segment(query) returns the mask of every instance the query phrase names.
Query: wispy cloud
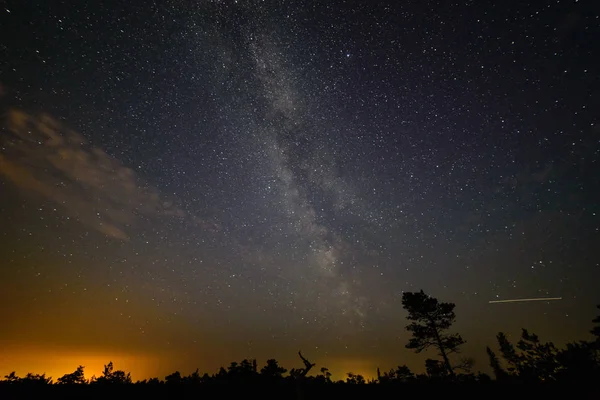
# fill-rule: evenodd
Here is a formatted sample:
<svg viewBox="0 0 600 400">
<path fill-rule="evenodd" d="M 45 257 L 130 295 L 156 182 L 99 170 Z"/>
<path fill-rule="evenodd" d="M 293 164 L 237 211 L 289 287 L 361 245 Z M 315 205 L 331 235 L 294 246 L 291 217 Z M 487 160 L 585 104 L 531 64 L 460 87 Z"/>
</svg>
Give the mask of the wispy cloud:
<svg viewBox="0 0 600 400">
<path fill-rule="evenodd" d="M 134 171 L 100 149 L 89 144 L 82 135 L 68 128 L 48 115 L 31 115 L 19 110 L 12 109 L 8 112 L 6 120 L 6 130 L 8 134 L 0 137 L 0 173 L 22 190 L 36 194 L 63 207 L 66 213 L 83 223 L 110 237 L 124 240 L 128 239 L 127 228 L 134 224 L 137 215 L 186 217 L 187 213 L 160 195 L 157 189 L 141 181 Z M 206 221 L 191 217 L 198 224 L 215 226 Z"/>
</svg>

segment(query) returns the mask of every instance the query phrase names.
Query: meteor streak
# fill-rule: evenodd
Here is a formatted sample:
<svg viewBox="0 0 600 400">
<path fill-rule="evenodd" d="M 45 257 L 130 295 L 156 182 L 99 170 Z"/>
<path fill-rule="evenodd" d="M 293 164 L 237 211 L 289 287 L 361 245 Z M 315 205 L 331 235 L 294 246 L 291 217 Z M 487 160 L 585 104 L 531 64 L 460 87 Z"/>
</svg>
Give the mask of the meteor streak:
<svg viewBox="0 0 600 400">
<path fill-rule="evenodd" d="M 517 299 L 497 300 L 493 301 L 489 301 L 489 304 L 496 303 L 502 303 L 519 302 L 540 301 L 545 301 L 560 300 L 563 298 L 561 297 L 547 297 L 545 298 L 531 298 Z"/>
</svg>

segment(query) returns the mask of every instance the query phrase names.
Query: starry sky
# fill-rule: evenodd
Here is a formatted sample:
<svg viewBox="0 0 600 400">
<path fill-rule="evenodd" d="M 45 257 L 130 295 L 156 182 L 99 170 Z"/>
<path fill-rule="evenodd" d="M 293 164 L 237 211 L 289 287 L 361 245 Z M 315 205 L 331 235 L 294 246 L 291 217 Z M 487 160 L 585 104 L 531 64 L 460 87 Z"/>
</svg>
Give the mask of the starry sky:
<svg viewBox="0 0 600 400">
<path fill-rule="evenodd" d="M 408 338 L 402 292 L 420 290 L 456 305 L 456 329 L 467 341 L 462 354 L 476 358 L 475 368 L 486 371 L 485 345 L 495 345 L 495 334 L 502 330 L 514 338 L 523 326 L 558 344 L 587 337 L 598 302 L 600 274 L 600 120 L 600 7 L 593 1 L 514 2 L 462 1 L 178 1 L 7 1 L 0 8 L 0 300 L 4 305 L 0 333 L 0 373 L 46 372 L 56 378 L 83 363 L 89 376 L 111 360 L 138 379 L 197 369 L 211 373 L 235 360 L 276 358 L 287 368 L 301 366 L 298 350 L 319 367 L 328 366 L 337 379 L 350 371 L 367 376 L 403 363 L 420 372 L 429 353 L 416 355 L 404 348 Z M 496 304 L 487 301 L 531 297 L 562 297 L 561 301 Z"/>
</svg>

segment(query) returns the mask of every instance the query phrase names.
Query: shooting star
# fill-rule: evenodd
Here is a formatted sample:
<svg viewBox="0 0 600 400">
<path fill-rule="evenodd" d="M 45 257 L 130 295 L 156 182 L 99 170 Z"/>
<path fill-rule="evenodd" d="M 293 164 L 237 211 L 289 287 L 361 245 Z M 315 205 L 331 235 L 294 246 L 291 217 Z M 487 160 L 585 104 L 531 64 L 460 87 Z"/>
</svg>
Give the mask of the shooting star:
<svg viewBox="0 0 600 400">
<path fill-rule="evenodd" d="M 547 297 L 545 298 L 531 298 L 517 299 L 497 300 L 493 301 L 489 301 L 489 304 L 498 303 L 522 302 L 539 301 L 545 301 L 562 300 L 562 297 Z"/>
</svg>

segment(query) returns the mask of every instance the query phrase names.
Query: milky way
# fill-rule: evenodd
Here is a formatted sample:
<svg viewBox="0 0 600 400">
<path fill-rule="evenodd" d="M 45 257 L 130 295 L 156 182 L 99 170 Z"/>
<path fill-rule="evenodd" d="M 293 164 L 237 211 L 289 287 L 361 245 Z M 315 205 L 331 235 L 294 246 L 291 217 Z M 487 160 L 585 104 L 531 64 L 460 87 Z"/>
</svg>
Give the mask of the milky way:
<svg viewBox="0 0 600 400">
<path fill-rule="evenodd" d="M 417 368 L 423 361 L 403 348 L 408 339 L 400 299 L 403 291 L 420 290 L 457 304 L 457 328 L 468 342 L 465 350 L 479 359 L 497 331 L 517 332 L 522 325 L 553 341 L 570 340 L 584 336 L 598 299 L 598 211 L 599 109 L 598 7 L 589 2 L 558 3 L 545 6 L 363 2 L 176 1 L 115 6 L 48 1 L 31 8 L 16 2 L 3 6 L 0 24 L 0 106 L 4 117 L 0 134 L 1 244 L 0 248 L 2 300 L 17 304 L 7 317 L 11 329 L 0 333 L 0 341 L 8 346 L 64 348 L 104 355 L 127 353 L 161 358 L 137 369 L 140 375 L 201 367 L 209 372 L 234 359 L 277 357 L 290 367 L 299 347 L 311 359 L 340 373 L 351 367 L 363 372 L 409 362 Z M 559 303 L 535 302 L 491 310 L 488 300 L 562 296 Z M 109 326 L 124 339 L 118 342 L 99 335 L 100 326 Z"/>
</svg>

